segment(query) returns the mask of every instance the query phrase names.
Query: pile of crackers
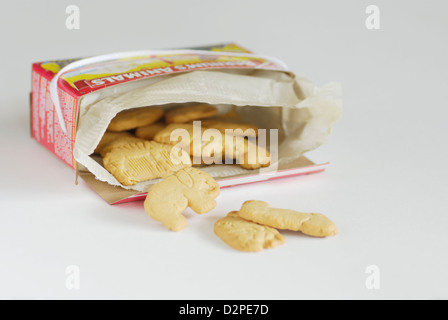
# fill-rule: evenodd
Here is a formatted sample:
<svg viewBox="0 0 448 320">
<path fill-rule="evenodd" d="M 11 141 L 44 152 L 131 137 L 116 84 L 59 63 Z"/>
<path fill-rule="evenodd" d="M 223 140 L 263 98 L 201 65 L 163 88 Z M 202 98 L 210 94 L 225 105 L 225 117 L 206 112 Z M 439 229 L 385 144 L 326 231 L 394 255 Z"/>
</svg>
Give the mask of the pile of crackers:
<svg viewBox="0 0 448 320">
<path fill-rule="evenodd" d="M 123 185 L 128 186 L 141 182 L 158 178 L 163 179 L 150 187 L 144 205 L 145 210 L 150 217 L 160 222 L 169 230 L 180 231 L 187 227 L 187 219 L 182 213 L 189 207 L 199 215 L 212 211 L 216 206 L 216 199 L 220 193 L 220 186 L 209 174 L 193 166 L 199 162 L 199 166 L 211 164 L 210 159 L 230 158 L 245 169 L 258 169 L 270 165 L 270 155 L 266 148 L 257 144 L 258 127 L 252 124 L 237 121 L 228 116 L 217 116 L 218 111 L 216 107 L 204 104 L 173 107 L 167 111 L 158 107 L 145 107 L 126 110 L 118 113 L 112 121 L 94 152 L 101 155 L 104 167 Z M 297 212 L 293 210 L 272 208 L 264 201 L 249 200 L 245 202 L 239 211 L 232 211 L 215 223 L 214 230 L 216 235 L 234 249 L 247 252 L 259 251 L 285 243 L 285 239 L 277 229 L 299 231 L 310 236 L 321 237 L 331 236 L 337 234 L 337 229 L 333 222 L 322 214 Z M 173 133 L 180 129 L 190 137 L 185 140 L 173 139 Z M 208 129 L 214 129 L 214 139 L 205 140 L 201 137 Z M 194 133 L 199 131 L 201 135 L 199 144 L 193 143 Z M 195 127 L 195 120 L 201 120 L 201 127 Z M 256 150 L 255 154 L 248 154 L 250 149 Z M 228 129 L 235 130 L 231 136 Z"/>
<path fill-rule="evenodd" d="M 242 167 L 251 170 L 269 166 L 271 161 L 269 150 L 258 145 L 256 139 L 259 128 L 255 125 L 236 120 L 230 114 L 217 116 L 218 109 L 212 105 L 202 104 L 178 106 L 167 110 L 154 106 L 130 109 L 118 113 L 110 123 L 106 131 L 94 152 L 102 157 L 104 167 L 124 186 L 130 186 L 140 182 L 169 176 L 181 169 L 195 165 L 201 166 L 216 163 L 217 159 L 224 160 L 229 158 Z M 194 134 L 198 129 L 201 135 L 208 129 L 214 129 L 219 139 L 204 140 L 200 136 L 198 145 L 193 144 Z M 189 140 L 172 138 L 173 132 L 183 130 L 190 136 Z M 199 130 L 196 125 L 197 120 L 201 120 Z M 229 130 L 237 134 L 228 134 Z M 257 150 L 249 154 L 248 150 Z"/>
</svg>

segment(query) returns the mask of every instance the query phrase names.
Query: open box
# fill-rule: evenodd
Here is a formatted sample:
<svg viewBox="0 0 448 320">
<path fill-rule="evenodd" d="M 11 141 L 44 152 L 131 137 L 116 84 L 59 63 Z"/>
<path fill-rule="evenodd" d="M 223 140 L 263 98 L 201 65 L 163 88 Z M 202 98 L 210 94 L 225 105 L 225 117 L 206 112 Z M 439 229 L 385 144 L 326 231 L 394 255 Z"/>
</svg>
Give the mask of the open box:
<svg viewBox="0 0 448 320">
<path fill-rule="evenodd" d="M 90 155 L 112 117 L 122 109 L 113 108 L 113 102 L 127 95 L 146 94 L 145 100 L 138 97 L 136 106 L 165 104 L 167 100 L 156 100 L 160 92 L 147 90 L 164 81 L 197 75 L 200 81 L 214 75 L 221 76 L 252 81 L 255 89 L 275 92 L 278 97 L 269 105 L 269 94 L 261 103 L 247 104 L 243 98 L 247 90 L 241 91 L 229 89 L 229 99 L 221 97 L 220 103 L 240 108 L 247 106 L 279 107 L 289 104 L 290 109 L 282 107 L 278 114 L 284 132 L 294 133 L 294 140 L 282 141 L 286 156 L 280 158 L 275 171 L 264 173 L 257 171 L 236 171 L 226 176 L 219 175 L 214 178 L 223 187 L 227 187 L 279 178 L 323 171 L 329 163 L 316 164 L 305 157 L 304 153 L 326 143 L 334 123 L 340 117 L 341 105 L 339 85 L 334 82 L 318 89 L 304 77 L 297 79 L 280 60 L 253 54 L 234 43 L 213 46 L 184 50 L 152 51 L 124 53 L 81 59 L 51 61 L 35 63 L 32 67 L 31 128 L 32 137 L 65 162 L 108 203 L 113 204 L 144 199 L 146 192 L 142 189 L 121 187 Z M 201 98 L 199 91 L 194 98 L 169 96 L 176 103 L 201 102 L 208 103 L 217 101 L 209 97 Z M 294 92 L 298 102 L 281 102 L 286 89 Z M 306 119 L 299 125 L 296 119 Z M 103 112 L 98 114 L 95 108 Z"/>
</svg>

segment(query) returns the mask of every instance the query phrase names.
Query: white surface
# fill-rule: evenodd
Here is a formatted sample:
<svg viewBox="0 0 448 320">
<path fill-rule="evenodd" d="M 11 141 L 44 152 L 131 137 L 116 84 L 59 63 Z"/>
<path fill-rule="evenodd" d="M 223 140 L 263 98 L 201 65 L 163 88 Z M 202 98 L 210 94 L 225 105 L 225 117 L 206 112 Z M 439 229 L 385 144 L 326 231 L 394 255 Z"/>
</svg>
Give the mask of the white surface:
<svg viewBox="0 0 448 320">
<path fill-rule="evenodd" d="M 0 170 L 0 299 L 49 298 L 74 299 L 84 298 L 289 299 L 343 299 L 448 298 L 447 254 L 448 232 L 447 108 L 448 30 L 446 1 L 324 1 L 129 1 L 123 2 L 87 1 L 17 1 L 2 3 L 0 26 L 2 34 L 0 101 L 0 139 L 2 150 Z M 74 57 L 128 50 L 155 49 L 235 41 L 255 51 L 282 59 L 297 73 L 306 73 L 318 84 L 340 79 L 344 89 L 344 111 L 330 144 L 308 155 L 315 161 L 332 161 L 326 173 L 222 190 L 216 210 L 203 216 L 188 212 L 189 228 L 179 233 L 168 232 L 145 215 L 141 202 L 109 207 L 82 182 L 75 187 L 72 170 L 29 137 L 28 98 L 31 62 L 55 58 Z M 240 253 L 229 248 L 213 234 L 213 222 L 249 199 L 264 199 L 273 206 L 325 213 L 338 224 L 340 235 L 327 239 L 315 239 L 286 232 L 287 245 L 255 254 Z M 73 2 L 81 8 L 81 29 L 70 31 L 65 28 L 65 7 Z M 67 291 L 65 269 L 70 265 L 80 266 L 82 287 L 76 291 Z M 365 8 L 374 3 L 381 9 L 381 30 L 367 30 Z M 366 289 L 366 267 L 375 264 L 380 270 L 380 290 Z"/>
</svg>

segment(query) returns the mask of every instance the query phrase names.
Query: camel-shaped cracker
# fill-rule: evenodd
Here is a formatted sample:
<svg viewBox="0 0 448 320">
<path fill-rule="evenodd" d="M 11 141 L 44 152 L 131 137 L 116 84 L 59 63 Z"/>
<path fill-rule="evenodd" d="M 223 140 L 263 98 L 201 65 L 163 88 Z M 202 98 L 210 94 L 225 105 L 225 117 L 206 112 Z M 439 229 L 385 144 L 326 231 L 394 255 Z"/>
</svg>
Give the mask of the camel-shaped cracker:
<svg viewBox="0 0 448 320">
<path fill-rule="evenodd" d="M 292 210 L 286 209 L 271 208 L 269 204 L 263 201 L 251 200 L 244 203 L 239 212 L 239 215 L 244 219 L 274 228 L 279 229 L 283 229 L 295 231 L 299 231 L 310 236 L 321 237 L 336 235 L 338 232 L 337 228 L 334 223 L 323 214 L 313 213 L 304 213 Z"/>
<path fill-rule="evenodd" d="M 223 157 L 236 160 L 237 162 L 243 168 L 252 170 L 267 167 L 271 164 L 271 157 L 269 152 L 254 142 L 246 139 L 242 136 L 236 135 L 222 134 L 218 129 L 210 129 L 192 124 L 171 124 L 166 127 L 155 134 L 154 141 L 165 144 L 177 145 L 186 151 L 194 158 L 202 159 L 219 158 Z M 188 138 L 182 141 L 172 140 L 171 134 L 177 130 L 183 130 L 184 134 Z M 202 139 L 208 130 L 210 134 L 211 130 L 215 130 L 215 134 L 221 139 L 209 141 Z M 198 141 L 195 144 L 194 140 Z"/>
<path fill-rule="evenodd" d="M 181 213 L 188 207 L 200 214 L 206 213 L 215 208 L 216 204 L 215 198 L 220 194 L 220 186 L 209 174 L 198 169 L 189 167 L 180 170 L 164 179 L 150 188 L 146 199 L 144 203 L 145 210 L 149 216 L 163 224 L 167 228 L 174 231 L 179 231 L 183 229 L 187 226 L 187 220 Z"/>
</svg>

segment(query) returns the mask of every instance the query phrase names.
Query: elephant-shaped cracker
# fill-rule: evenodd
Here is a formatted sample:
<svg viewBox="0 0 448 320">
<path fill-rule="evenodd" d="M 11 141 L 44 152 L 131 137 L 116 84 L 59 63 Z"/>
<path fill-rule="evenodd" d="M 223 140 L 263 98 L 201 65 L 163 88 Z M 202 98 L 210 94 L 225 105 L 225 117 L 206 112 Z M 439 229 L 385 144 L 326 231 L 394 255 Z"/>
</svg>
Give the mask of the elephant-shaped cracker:
<svg viewBox="0 0 448 320">
<path fill-rule="evenodd" d="M 164 179 L 150 188 L 146 199 L 144 203 L 145 210 L 149 216 L 163 224 L 167 228 L 174 231 L 179 231 L 183 229 L 187 226 L 187 219 L 181 214 L 188 206 L 197 213 L 200 214 L 206 213 L 215 208 L 216 204 L 215 198 L 220 194 L 220 186 L 209 174 L 198 169 L 189 167 L 180 170 Z"/>
</svg>

